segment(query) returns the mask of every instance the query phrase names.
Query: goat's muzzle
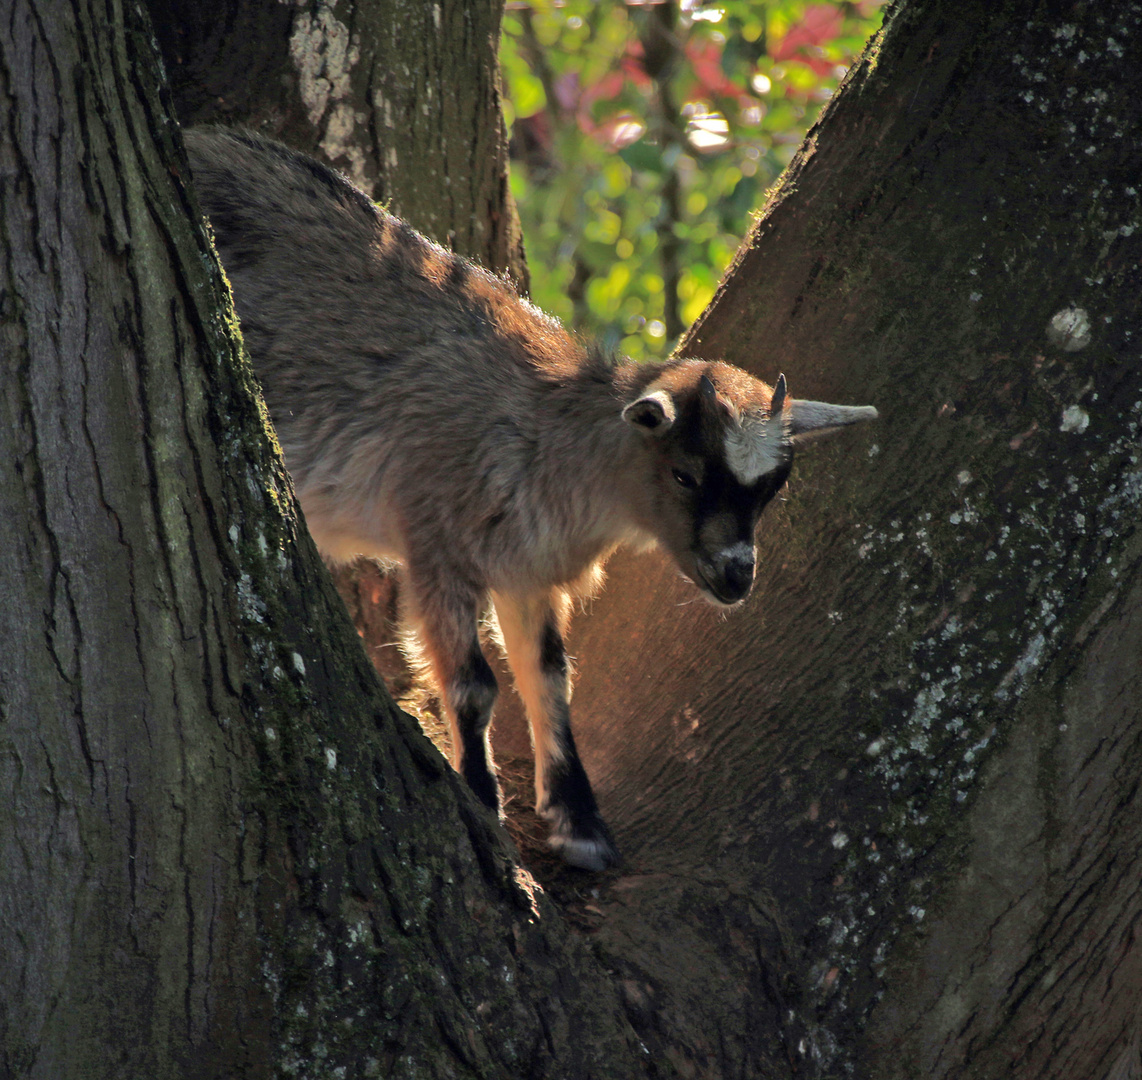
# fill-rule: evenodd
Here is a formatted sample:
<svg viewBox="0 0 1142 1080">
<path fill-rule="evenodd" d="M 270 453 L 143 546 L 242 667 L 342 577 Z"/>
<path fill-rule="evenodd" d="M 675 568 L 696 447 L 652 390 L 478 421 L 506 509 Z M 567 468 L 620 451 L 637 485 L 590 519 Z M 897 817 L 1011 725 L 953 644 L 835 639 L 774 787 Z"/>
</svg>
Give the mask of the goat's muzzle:
<svg viewBox="0 0 1142 1080">
<path fill-rule="evenodd" d="M 699 554 L 695 559 L 698 572 L 698 583 L 711 598 L 721 605 L 732 606 L 745 599 L 751 590 L 755 569 L 755 553 L 752 545 L 742 542 L 716 551 L 709 555 Z"/>
</svg>

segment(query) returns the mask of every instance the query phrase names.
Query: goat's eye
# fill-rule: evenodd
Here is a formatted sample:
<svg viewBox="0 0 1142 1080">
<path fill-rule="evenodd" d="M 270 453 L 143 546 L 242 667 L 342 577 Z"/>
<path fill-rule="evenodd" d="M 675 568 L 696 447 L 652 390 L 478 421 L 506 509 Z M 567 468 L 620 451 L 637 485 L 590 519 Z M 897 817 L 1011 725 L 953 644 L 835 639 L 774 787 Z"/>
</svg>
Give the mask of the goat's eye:
<svg viewBox="0 0 1142 1080">
<path fill-rule="evenodd" d="M 682 487 L 688 489 L 696 488 L 697 483 L 694 477 L 690 473 L 674 468 L 672 471 L 672 475 L 675 481 Z"/>
</svg>

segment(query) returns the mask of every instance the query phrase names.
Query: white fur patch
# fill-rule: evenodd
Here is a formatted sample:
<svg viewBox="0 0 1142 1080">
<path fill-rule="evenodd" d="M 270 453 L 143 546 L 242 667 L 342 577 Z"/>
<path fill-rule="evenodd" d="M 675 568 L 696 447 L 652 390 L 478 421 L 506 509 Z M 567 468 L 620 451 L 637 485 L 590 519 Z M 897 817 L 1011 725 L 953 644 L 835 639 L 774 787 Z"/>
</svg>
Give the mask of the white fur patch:
<svg viewBox="0 0 1142 1080">
<path fill-rule="evenodd" d="M 741 483 L 752 484 L 759 478 L 777 468 L 787 460 L 789 455 L 787 433 L 783 422 L 771 423 L 764 419 L 745 417 L 740 423 L 730 426 L 725 435 L 724 449 L 727 465 Z"/>
</svg>

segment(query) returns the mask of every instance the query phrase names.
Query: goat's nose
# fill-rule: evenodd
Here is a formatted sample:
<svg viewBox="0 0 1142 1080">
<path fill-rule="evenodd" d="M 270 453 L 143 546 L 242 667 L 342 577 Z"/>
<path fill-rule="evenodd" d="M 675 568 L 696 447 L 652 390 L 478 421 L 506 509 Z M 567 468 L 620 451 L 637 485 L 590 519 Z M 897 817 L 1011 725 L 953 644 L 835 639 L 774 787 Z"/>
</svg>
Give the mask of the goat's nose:
<svg viewBox="0 0 1142 1080">
<path fill-rule="evenodd" d="M 743 597 L 749 592 L 754 578 L 755 564 L 752 556 L 747 559 L 735 560 L 727 564 L 724 570 L 724 575 L 727 586 L 736 596 Z"/>
<path fill-rule="evenodd" d="M 744 598 L 751 588 L 755 570 L 754 550 L 751 544 L 739 543 L 720 551 L 715 561 L 718 573 L 727 598 L 735 601 Z"/>
</svg>

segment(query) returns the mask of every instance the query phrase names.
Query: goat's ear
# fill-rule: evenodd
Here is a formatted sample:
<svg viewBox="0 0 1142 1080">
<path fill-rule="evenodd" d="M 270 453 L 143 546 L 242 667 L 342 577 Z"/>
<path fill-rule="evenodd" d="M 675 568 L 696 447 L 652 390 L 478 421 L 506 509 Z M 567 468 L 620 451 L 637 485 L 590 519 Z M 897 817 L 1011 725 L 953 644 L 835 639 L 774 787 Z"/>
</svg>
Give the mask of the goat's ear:
<svg viewBox="0 0 1142 1080">
<path fill-rule="evenodd" d="M 643 396 L 625 407 L 622 412 L 623 419 L 633 426 L 656 436 L 664 433 L 673 425 L 676 415 L 673 400 L 665 390 L 657 390 Z"/>
<path fill-rule="evenodd" d="M 714 383 L 704 372 L 700 377 L 699 384 L 700 400 L 706 415 L 714 418 L 722 425 L 737 425 L 740 421 L 740 416 L 737 409 L 728 401 L 719 395 Z"/>
<path fill-rule="evenodd" d="M 851 424 L 878 419 L 878 411 L 872 406 L 845 406 L 805 400 L 787 399 L 782 410 L 787 419 L 789 437 L 797 445 L 830 433 L 844 426 Z"/>
<path fill-rule="evenodd" d="M 772 394 L 769 412 L 770 419 L 777 417 L 783 409 L 786 398 L 786 382 L 784 374 L 779 375 Z"/>
</svg>

